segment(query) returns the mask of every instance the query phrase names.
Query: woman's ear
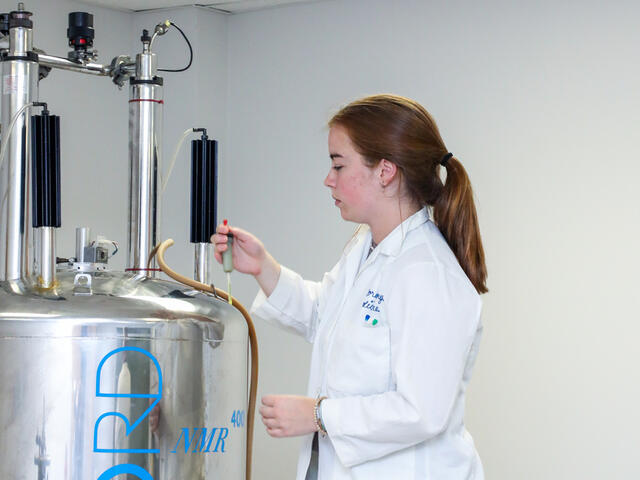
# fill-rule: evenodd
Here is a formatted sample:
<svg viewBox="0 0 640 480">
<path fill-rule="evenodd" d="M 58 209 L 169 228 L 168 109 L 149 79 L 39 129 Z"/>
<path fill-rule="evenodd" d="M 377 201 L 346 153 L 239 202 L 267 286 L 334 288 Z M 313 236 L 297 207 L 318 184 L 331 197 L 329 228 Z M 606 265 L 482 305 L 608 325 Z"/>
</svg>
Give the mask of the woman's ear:
<svg viewBox="0 0 640 480">
<path fill-rule="evenodd" d="M 396 164 L 386 159 L 382 159 L 379 164 L 379 170 L 380 182 L 382 187 L 386 187 L 396 178 L 398 170 Z"/>
</svg>

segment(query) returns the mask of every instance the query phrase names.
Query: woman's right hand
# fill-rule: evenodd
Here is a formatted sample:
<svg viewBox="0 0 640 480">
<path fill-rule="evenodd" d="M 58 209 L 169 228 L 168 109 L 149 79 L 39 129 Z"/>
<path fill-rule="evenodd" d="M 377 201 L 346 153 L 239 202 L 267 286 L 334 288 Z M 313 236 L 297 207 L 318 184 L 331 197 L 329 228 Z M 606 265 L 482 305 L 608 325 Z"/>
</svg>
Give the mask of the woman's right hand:
<svg viewBox="0 0 640 480">
<path fill-rule="evenodd" d="M 266 295 L 270 296 L 278 282 L 281 269 L 280 264 L 268 253 L 260 240 L 250 233 L 239 228 L 222 224 L 217 227 L 217 233 L 211 236 L 211 240 L 214 245 L 214 254 L 217 261 L 222 264 L 222 252 L 227 251 L 227 234 L 233 235 L 232 252 L 233 267 L 236 271 L 253 275 Z"/>
<path fill-rule="evenodd" d="M 222 252 L 227 251 L 227 242 L 229 232 L 233 236 L 232 253 L 233 265 L 234 269 L 240 272 L 250 274 L 255 276 L 261 273 L 267 254 L 265 247 L 259 239 L 250 233 L 237 227 L 232 228 L 227 225 L 221 224 L 217 227 L 216 232 L 211 238 L 212 243 L 214 243 L 214 254 L 217 261 L 222 264 Z"/>
</svg>

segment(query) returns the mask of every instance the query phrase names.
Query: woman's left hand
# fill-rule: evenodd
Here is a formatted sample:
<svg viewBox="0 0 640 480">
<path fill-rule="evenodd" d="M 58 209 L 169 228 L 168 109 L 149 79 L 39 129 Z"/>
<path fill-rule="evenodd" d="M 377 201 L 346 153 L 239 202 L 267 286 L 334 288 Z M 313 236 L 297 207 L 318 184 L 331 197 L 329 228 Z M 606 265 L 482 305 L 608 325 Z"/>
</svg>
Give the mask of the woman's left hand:
<svg viewBox="0 0 640 480">
<path fill-rule="evenodd" d="M 286 395 L 267 395 L 262 398 L 262 405 L 259 409 L 263 422 L 267 429 L 267 433 L 273 437 L 284 437 L 297 436 L 312 433 L 318 431 L 314 416 L 314 410 L 315 400 L 309 397 Z"/>
</svg>

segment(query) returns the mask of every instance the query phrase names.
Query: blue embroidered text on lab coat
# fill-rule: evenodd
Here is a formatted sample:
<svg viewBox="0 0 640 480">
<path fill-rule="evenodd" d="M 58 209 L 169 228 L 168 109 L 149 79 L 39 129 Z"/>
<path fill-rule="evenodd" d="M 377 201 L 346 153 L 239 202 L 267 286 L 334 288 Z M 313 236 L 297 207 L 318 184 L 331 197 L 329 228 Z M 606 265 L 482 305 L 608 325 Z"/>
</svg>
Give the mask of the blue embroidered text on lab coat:
<svg viewBox="0 0 640 480">
<path fill-rule="evenodd" d="M 381 312 L 379 307 L 384 300 L 384 295 L 376 292 L 372 290 L 368 290 L 365 300 L 362 304 L 362 307 L 376 312 Z"/>
</svg>

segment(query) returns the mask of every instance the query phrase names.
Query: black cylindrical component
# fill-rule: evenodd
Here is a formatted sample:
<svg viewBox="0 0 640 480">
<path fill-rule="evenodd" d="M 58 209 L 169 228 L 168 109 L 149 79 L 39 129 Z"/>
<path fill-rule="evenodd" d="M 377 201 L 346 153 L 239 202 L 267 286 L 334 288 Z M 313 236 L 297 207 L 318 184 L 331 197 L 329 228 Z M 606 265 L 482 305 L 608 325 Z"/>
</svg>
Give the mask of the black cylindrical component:
<svg viewBox="0 0 640 480">
<path fill-rule="evenodd" d="M 70 12 L 68 18 L 69 25 L 67 31 L 67 36 L 69 40 L 69 46 L 73 46 L 77 50 L 93 46 L 93 40 L 95 35 L 93 27 L 93 15 L 86 12 Z"/>
<path fill-rule="evenodd" d="M 26 28 L 33 28 L 33 23 L 30 19 L 33 13 L 26 11 L 20 10 L 10 12 L 9 17 L 9 28 L 15 28 L 19 27 Z"/>
<path fill-rule="evenodd" d="M 2 13 L 1 15 L 0 13 L 0 34 L 4 35 L 8 35 L 10 27 L 9 28 L 10 20 L 10 14 L 6 13 Z"/>
<path fill-rule="evenodd" d="M 217 141 L 208 139 L 204 134 L 201 139 L 192 141 L 191 184 L 191 229 L 190 242 L 195 243 L 208 243 L 216 228 L 217 222 Z"/>
<path fill-rule="evenodd" d="M 50 115 L 46 111 L 39 115 L 31 116 L 32 136 L 32 197 L 33 201 L 32 214 L 32 224 L 34 228 L 45 227 L 61 227 L 60 156 L 60 116 Z"/>
</svg>

